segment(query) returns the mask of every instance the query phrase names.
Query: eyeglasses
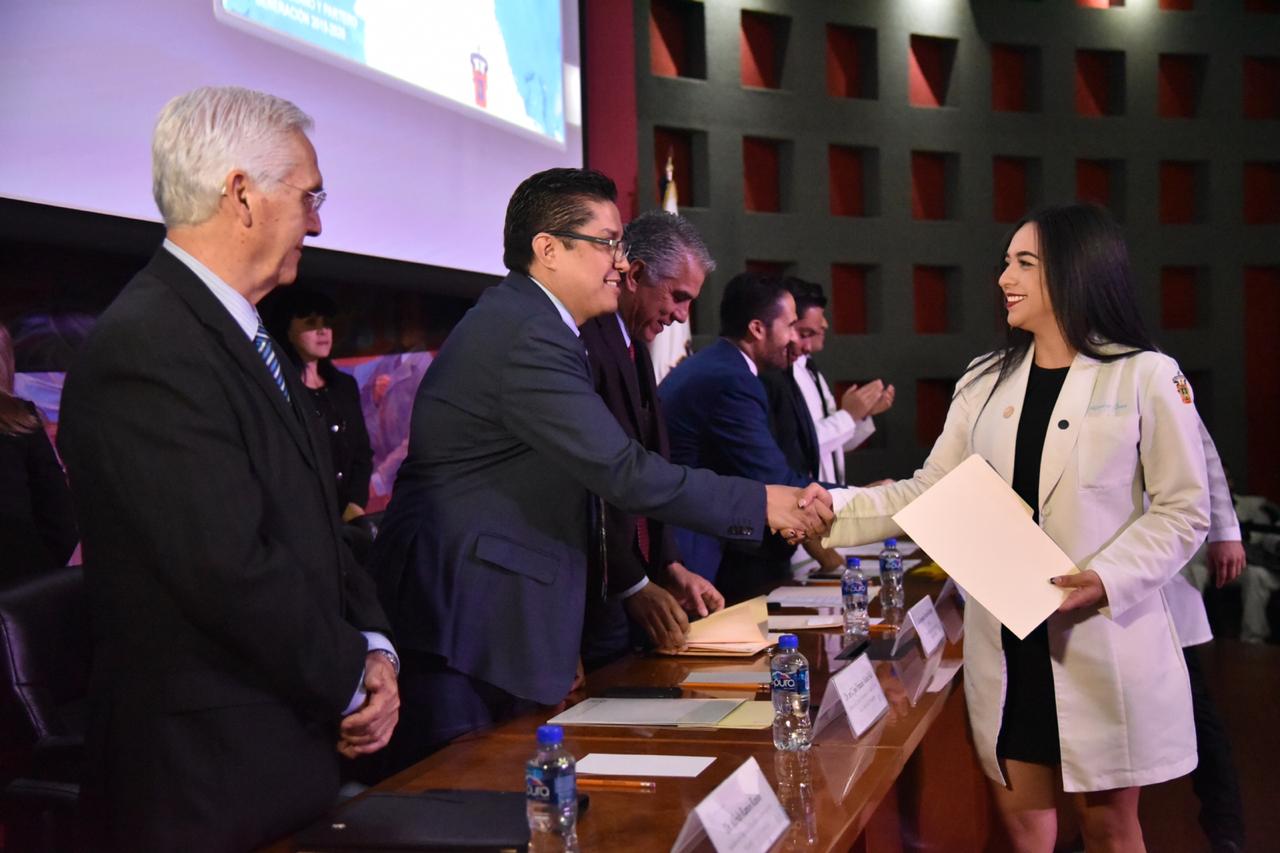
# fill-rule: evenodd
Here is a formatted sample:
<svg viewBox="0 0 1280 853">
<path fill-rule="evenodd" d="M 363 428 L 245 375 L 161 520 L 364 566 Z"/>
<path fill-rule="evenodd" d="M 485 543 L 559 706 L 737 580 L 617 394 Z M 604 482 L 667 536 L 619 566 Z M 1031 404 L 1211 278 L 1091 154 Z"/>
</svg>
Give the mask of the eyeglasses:
<svg viewBox="0 0 1280 853">
<path fill-rule="evenodd" d="M 588 235 L 577 232 L 561 230 L 550 230 L 543 233 L 567 239 L 577 239 L 586 241 L 609 248 L 612 252 L 615 261 L 624 259 L 627 254 L 628 246 L 623 240 L 614 238 L 605 238 Z"/>
<path fill-rule="evenodd" d="M 327 198 L 327 194 L 325 190 L 310 190 L 294 185 L 282 180 L 277 179 L 277 182 L 281 184 L 304 193 L 307 199 L 311 213 L 318 213 Z"/>
</svg>

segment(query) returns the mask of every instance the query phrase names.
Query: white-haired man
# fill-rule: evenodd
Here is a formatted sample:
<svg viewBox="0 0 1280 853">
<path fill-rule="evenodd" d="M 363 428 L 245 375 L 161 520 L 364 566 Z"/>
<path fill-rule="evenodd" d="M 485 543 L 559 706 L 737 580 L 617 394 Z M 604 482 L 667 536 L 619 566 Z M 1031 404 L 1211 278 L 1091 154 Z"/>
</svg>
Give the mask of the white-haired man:
<svg viewBox="0 0 1280 853">
<path fill-rule="evenodd" d="M 274 287 L 294 281 L 304 238 L 318 234 L 324 192 L 305 113 L 281 98 L 237 88 L 203 88 L 176 98 L 163 109 L 153 136 L 153 190 L 167 229 L 164 245 L 102 315 L 67 377 L 59 436 L 82 526 L 89 595 L 97 630 L 82 803 L 90 846 L 135 850 L 247 850 L 303 826 L 330 807 L 339 788 L 339 752 L 350 757 L 381 749 L 398 719 L 397 660 L 371 586 L 342 543 L 324 441 L 254 307 Z"/>
</svg>

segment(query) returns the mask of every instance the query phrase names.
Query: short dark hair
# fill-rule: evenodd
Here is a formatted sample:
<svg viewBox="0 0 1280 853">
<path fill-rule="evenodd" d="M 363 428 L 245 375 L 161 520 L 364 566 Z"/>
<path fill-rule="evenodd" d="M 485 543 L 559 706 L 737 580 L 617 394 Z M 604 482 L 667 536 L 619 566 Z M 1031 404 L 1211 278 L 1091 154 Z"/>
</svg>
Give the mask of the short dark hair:
<svg viewBox="0 0 1280 853">
<path fill-rule="evenodd" d="M 783 280 L 784 287 L 791 293 L 795 300 L 797 317 L 802 316 L 810 309 L 815 307 L 825 309 L 828 302 L 820 284 L 794 277 L 788 277 Z"/>
<path fill-rule="evenodd" d="M 612 179 L 594 169 L 554 168 L 533 174 L 519 185 L 509 201 L 504 222 L 504 265 L 512 272 L 527 273 L 533 258 L 532 239 L 538 233 L 553 230 L 574 230 L 591 219 L 586 206 L 587 201 L 616 201 L 617 189 Z"/>
<path fill-rule="evenodd" d="M 735 276 L 727 283 L 720 304 L 720 335 L 732 339 L 744 339 L 747 335 L 750 322 L 757 319 L 769 326 L 781 312 L 780 299 L 786 291 L 781 278 L 753 272 L 743 272 Z"/>
<path fill-rule="evenodd" d="M 672 279 L 677 275 L 684 255 L 691 254 L 706 276 L 717 266 L 701 235 L 692 223 L 682 216 L 662 210 L 645 211 L 626 225 L 623 237 L 628 249 L 628 260 L 641 261 L 651 270 L 653 280 L 660 281 Z"/>
</svg>

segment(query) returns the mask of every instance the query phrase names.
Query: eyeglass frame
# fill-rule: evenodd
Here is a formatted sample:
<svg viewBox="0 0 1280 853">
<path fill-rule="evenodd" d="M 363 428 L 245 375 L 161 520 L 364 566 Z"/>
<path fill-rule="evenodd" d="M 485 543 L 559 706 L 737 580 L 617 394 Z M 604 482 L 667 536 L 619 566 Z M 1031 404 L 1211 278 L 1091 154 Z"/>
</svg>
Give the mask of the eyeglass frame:
<svg viewBox="0 0 1280 853">
<path fill-rule="evenodd" d="M 311 213 L 318 213 L 321 207 L 327 199 L 327 193 L 324 189 L 316 190 L 308 190 L 279 179 L 275 179 L 276 182 L 299 191 L 303 193 L 308 199 Z"/>
<path fill-rule="evenodd" d="M 615 261 L 627 258 L 627 251 L 629 247 L 622 238 L 606 238 L 583 234 L 578 232 L 563 230 L 548 230 L 542 233 L 566 239 L 578 239 L 604 246 L 611 250 Z"/>
</svg>

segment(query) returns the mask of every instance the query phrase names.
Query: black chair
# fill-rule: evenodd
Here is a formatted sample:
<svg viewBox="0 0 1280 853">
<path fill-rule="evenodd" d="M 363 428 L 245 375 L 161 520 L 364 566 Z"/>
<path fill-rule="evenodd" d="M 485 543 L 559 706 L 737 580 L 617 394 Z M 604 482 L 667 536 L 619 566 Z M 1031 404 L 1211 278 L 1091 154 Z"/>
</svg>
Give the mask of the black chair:
<svg viewBox="0 0 1280 853">
<path fill-rule="evenodd" d="M 0 781 L 5 786 L 0 799 L 0 823 L 4 824 L 6 846 L 16 850 L 73 850 L 73 832 L 86 715 L 91 649 L 91 636 L 82 567 L 67 567 L 22 578 L 0 588 Z"/>
</svg>

